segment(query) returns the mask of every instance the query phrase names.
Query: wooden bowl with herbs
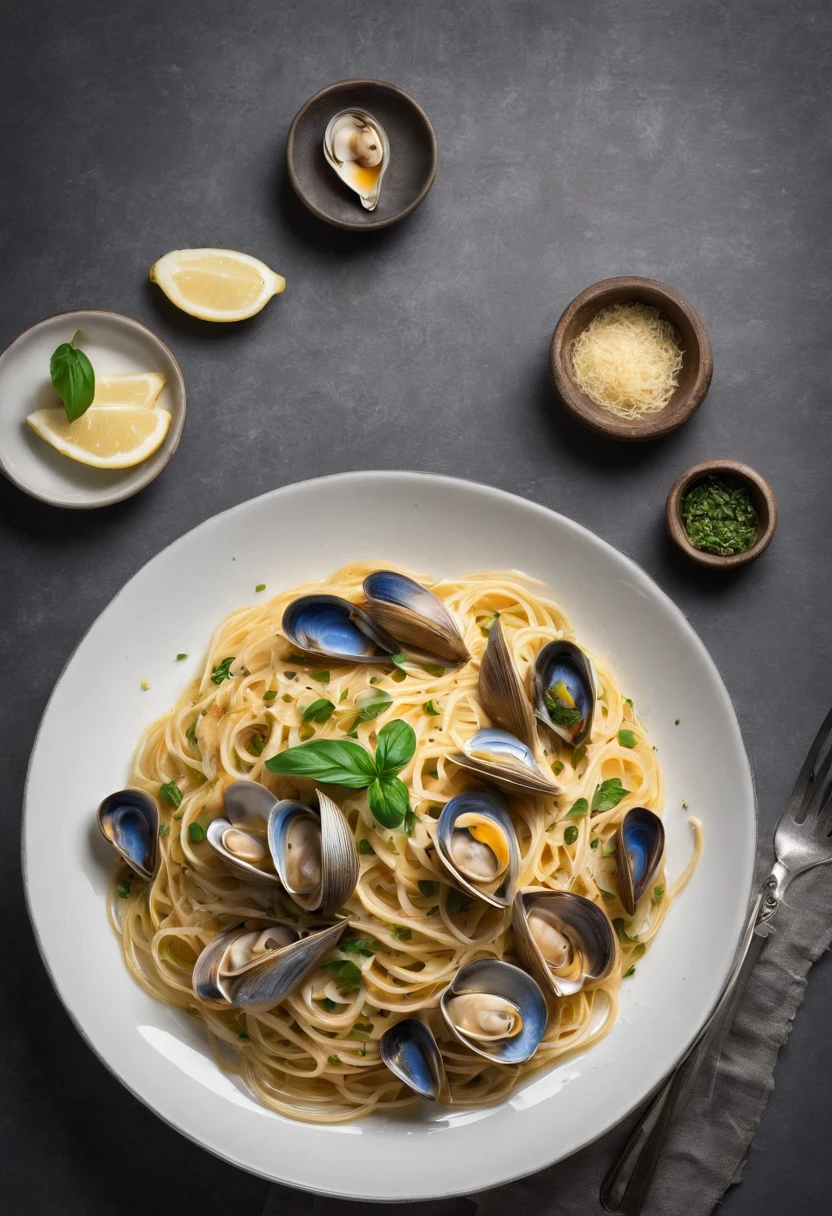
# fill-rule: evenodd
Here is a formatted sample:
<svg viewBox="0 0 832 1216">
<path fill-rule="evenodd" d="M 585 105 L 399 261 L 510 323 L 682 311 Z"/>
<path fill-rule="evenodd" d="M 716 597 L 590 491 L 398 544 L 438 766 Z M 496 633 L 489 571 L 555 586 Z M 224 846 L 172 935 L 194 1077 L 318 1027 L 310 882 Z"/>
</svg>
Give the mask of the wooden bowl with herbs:
<svg viewBox="0 0 832 1216">
<path fill-rule="evenodd" d="M 631 442 L 655 439 L 671 432 L 688 420 L 702 403 L 710 385 L 713 368 L 711 343 L 704 323 L 689 301 L 679 292 L 653 279 L 629 276 L 598 281 L 572 300 L 562 315 L 552 337 L 549 360 L 550 380 L 569 413 L 600 434 Z"/>
<path fill-rule="evenodd" d="M 777 523 L 777 504 L 772 490 L 766 479 L 747 464 L 729 459 L 702 461 L 690 467 L 674 482 L 666 502 L 666 522 L 669 534 L 680 549 L 699 564 L 716 569 L 729 569 L 743 565 L 760 556 L 771 542 Z"/>
</svg>

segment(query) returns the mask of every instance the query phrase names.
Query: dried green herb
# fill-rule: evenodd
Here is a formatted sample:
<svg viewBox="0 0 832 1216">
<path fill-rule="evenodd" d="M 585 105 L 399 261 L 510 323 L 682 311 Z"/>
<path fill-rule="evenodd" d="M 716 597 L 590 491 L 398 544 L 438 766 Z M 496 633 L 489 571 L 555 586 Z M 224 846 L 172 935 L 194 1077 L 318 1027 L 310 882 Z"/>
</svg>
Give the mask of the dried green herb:
<svg viewBox="0 0 832 1216">
<path fill-rule="evenodd" d="M 692 487 L 684 496 L 681 508 L 682 521 L 688 537 L 696 549 L 723 556 L 729 556 L 747 551 L 756 542 L 758 517 L 747 487 L 715 475 L 710 475 Z"/>
</svg>

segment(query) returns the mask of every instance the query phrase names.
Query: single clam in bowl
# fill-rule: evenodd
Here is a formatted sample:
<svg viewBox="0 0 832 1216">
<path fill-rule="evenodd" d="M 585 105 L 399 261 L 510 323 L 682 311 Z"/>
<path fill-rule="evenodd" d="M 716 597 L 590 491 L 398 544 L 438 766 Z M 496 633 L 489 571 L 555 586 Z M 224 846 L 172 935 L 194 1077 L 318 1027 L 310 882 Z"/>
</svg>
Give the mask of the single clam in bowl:
<svg viewBox="0 0 832 1216">
<path fill-rule="evenodd" d="M 23 840 L 26 893 L 38 944 L 54 984 L 81 1034 L 127 1087 L 174 1128 L 231 1163 L 276 1182 L 360 1200 L 419 1200 L 486 1189 L 547 1166 L 603 1134 L 652 1091 L 692 1041 L 719 996 L 744 922 L 753 869 L 756 816 L 749 768 L 733 709 L 716 669 L 682 614 L 637 566 L 583 528 L 528 501 L 453 479 L 405 473 L 359 473 L 285 487 L 219 515 L 165 549 L 131 580 L 96 622 L 67 665 L 47 707 L 32 756 L 26 790 Z M 125 969 L 119 944 L 103 913 L 113 860 L 113 843 L 95 828 L 94 811 L 107 791 L 125 788 L 132 745 L 140 731 L 173 703 L 185 679 L 198 677 L 211 632 L 230 604 L 251 603 L 257 582 L 276 589 L 320 578 L 346 560 L 341 518 L 358 537 L 369 537 L 380 569 L 395 562 L 439 577 L 466 570 L 523 569 L 564 601 L 586 651 L 613 665 L 623 690 L 643 716 L 666 775 L 664 865 L 671 885 L 690 857 L 691 840 L 682 800 L 703 823 L 704 845 L 700 863 L 632 977 L 622 983 L 620 1019 L 609 1035 L 589 1050 L 529 1076 L 505 1101 L 476 1110 L 429 1101 L 346 1125 L 309 1125 L 284 1118 L 261 1106 L 238 1079 L 219 1069 L 201 1022 L 150 997 Z M 281 918 L 265 907 L 262 922 L 240 928 L 259 935 L 240 941 L 241 962 L 229 955 L 216 979 L 233 998 L 247 966 L 295 944 L 270 944 Z M 548 941 L 559 984 L 578 971 L 590 986 L 596 970 L 568 962 L 577 953 L 562 915 Z M 437 1008 L 444 1053 L 469 1051 L 456 1036 L 478 1030 L 463 1006 L 453 1006 L 453 1031 Z M 516 1000 L 506 991 L 495 993 L 509 1005 L 492 1011 L 507 1043 L 517 1042 Z M 326 929 L 338 916 L 309 915 L 308 930 Z M 103 699 L 89 672 L 107 671 L 108 696 Z M 481 634 L 468 640 L 476 660 L 487 644 Z M 548 1000 L 553 999 L 542 971 L 532 978 Z M 486 915 L 510 917 L 516 910 L 513 902 Z M 169 659 L 184 648 L 193 658 L 176 665 Z M 304 791 L 299 800 L 315 813 L 318 804 Z M 227 555 L 222 581 L 216 578 L 217 561 Z M 521 739 L 517 726 L 491 722 Z M 267 904 L 275 895 L 266 883 L 260 889 Z M 628 837 L 635 862 L 639 838 Z M 308 924 L 301 909 L 291 923 Z M 554 734 L 540 722 L 541 740 Z"/>
</svg>

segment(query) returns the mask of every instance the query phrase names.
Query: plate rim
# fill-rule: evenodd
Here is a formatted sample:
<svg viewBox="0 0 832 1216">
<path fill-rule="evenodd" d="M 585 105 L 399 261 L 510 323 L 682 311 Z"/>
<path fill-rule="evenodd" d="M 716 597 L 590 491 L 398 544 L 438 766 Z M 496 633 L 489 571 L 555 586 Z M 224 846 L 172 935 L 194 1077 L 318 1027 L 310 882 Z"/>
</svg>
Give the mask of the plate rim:
<svg viewBox="0 0 832 1216">
<path fill-rule="evenodd" d="M 26 825 L 34 759 L 53 699 L 75 655 L 95 627 L 139 576 L 166 553 L 215 521 L 254 503 L 287 490 L 320 485 L 327 482 L 365 482 L 393 478 L 424 484 L 440 482 L 452 487 L 472 488 L 511 502 L 518 502 L 544 516 L 553 516 L 576 532 L 585 535 L 618 558 L 623 558 L 647 581 L 691 637 L 719 685 L 736 722 L 738 742 L 749 777 L 753 809 L 753 856 L 745 899 L 746 906 L 734 943 L 734 958 L 741 939 L 754 886 L 755 864 L 759 843 L 759 815 L 754 773 L 733 700 L 709 651 L 683 611 L 639 563 L 586 526 L 542 504 L 506 490 L 470 479 L 423 471 L 398 469 L 349 470 L 290 482 L 244 500 L 211 515 L 163 547 L 134 572 L 98 614 L 73 647 L 61 669 L 45 705 L 34 738 L 25 776 L 21 822 L 21 863 L 25 905 L 40 958 L 59 1001 L 84 1042 L 112 1076 L 161 1121 L 194 1144 L 231 1165 L 275 1185 L 332 1198 L 373 1203 L 425 1202 L 479 1193 L 470 1186 L 455 1186 L 412 1197 L 368 1195 L 364 1192 L 329 1189 L 305 1183 L 284 1180 L 240 1160 L 233 1152 L 207 1143 L 165 1115 L 117 1072 L 88 1036 L 57 982 L 41 941 L 30 896 Z M 611 1122 L 603 1120 L 592 1134 L 565 1156 L 528 1170 L 522 1169 L 487 1187 L 490 1191 L 534 1175 L 576 1155 L 625 1121 L 637 1108 L 648 1101 L 685 1056 L 718 1003 L 719 992 L 694 1033 L 682 1044 L 670 1067 L 652 1090 L 631 1102 L 624 1113 Z"/>
<path fill-rule="evenodd" d="M 160 446 L 165 452 L 165 460 L 154 472 L 149 464 L 134 485 L 113 490 L 105 496 L 81 500 L 71 500 L 39 491 L 15 476 L 8 467 L 0 449 L 0 473 L 19 490 L 31 497 L 50 506 L 70 510 L 92 510 L 113 505 L 136 495 L 161 474 L 177 451 L 185 425 L 187 410 L 187 391 L 184 376 L 178 360 L 167 343 L 147 325 L 131 315 L 101 308 L 81 307 L 51 313 L 30 324 L 16 335 L 0 353 L 0 361 L 34 331 L 52 321 L 81 314 L 105 317 L 141 330 L 168 355 L 176 376 L 176 385 L 171 386 L 181 398 L 181 414 L 177 419 L 171 412 L 171 421 L 168 433 Z M 143 463 L 150 461 L 155 452 Z M 98 621 L 98 616 L 90 628 Z"/>
</svg>

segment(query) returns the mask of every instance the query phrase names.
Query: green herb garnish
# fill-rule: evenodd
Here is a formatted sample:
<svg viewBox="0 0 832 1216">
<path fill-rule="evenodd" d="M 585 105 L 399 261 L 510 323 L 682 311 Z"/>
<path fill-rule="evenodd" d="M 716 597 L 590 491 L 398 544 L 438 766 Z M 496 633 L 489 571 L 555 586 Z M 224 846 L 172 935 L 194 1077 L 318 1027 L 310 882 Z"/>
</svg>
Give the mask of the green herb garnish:
<svg viewBox="0 0 832 1216">
<path fill-rule="evenodd" d="M 399 671 L 404 671 L 404 665 L 408 660 L 407 655 L 403 652 L 397 652 L 397 653 L 389 655 L 389 660 Z"/>
<path fill-rule="evenodd" d="M 237 1040 L 243 1042 L 250 1042 L 250 1036 L 244 1032 L 237 1035 Z"/>
<path fill-rule="evenodd" d="M 257 758 L 261 755 L 265 747 L 266 739 L 262 734 L 256 733 L 250 737 L 248 744 L 248 751 Z"/>
<path fill-rule="evenodd" d="M 446 668 L 443 666 L 426 663 L 421 665 L 423 671 L 435 677 L 440 677 L 445 674 Z"/>
<path fill-rule="evenodd" d="M 393 925 L 392 930 L 394 939 L 398 941 L 409 941 L 412 937 L 412 931 L 408 928 L 398 925 Z"/>
<path fill-rule="evenodd" d="M 349 690 L 347 687 L 341 693 L 339 697 L 339 704 L 343 703 L 347 698 Z"/>
<path fill-rule="evenodd" d="M 373 1033 L 373 1027 L 372 1023 L 360 1023 L 356 1022 L 351 1033 L 352 1036 L 361 1039 L 366 1039 Z M 359 1056 L 364 1053 L 358 1052 Z"/>
<path fill-rule="evenodd" d="M 131 880 L 121 880 L 117 886 L 117 893 L 120 898 L 126 898 L 129 896 L 131 887 Z"/>
<path fill-rule="evenodd" d="M 276 699 L 277 695 L 277 690 L 268 690 L 263 693 L 262 698 L 263 702 L 270 702 Z"/>
<path fill-rule="evenodd" d="M 221 663 L 214 667 L 211 674 L 211 679 L 217 686 L 226 680 L 231 678 L 230 667 L 234 660 L 234 656 L 223 659 Z"/>
<path fill-rule="evenodd" d="M 408 837 L 412 836 L 414 830 L 419 821 L 418 817 L 413 810 L 408 807 L 405 813 L 404 826 L 405 833 Z"/>
<path fill-rule="evenodd" d="M 439 913 L 439 905 L 435 905 L 430 908 L 426 911 L 426 916 L 433 916 Z"/>
<path fill-rule="evenodd" d="M 367 789 L 369 806 L 375 818 L 386 828 L 395 828 L 405 822 L 410 806 L 407 786 L 395 775 L 411 761 L 416 747 L 416 736 L 410 725 L 396 718 L 379 730 L 375 756 L 360 744 L 345 740 L 318 740 L 291 748 L 266 761 L 266 767 L 270 772 L 305 777 L 326 784 L 342 785 L 354 789 Z"/>
<path fill-rule="evenodd" d="M 591 810 L 593 815 L 605 812 L 617 806 L 620 802 L 630 791 L 624 788 L 620 779 L 616 777 L 605 780 L 597 786 L 592 799 Z"/>
<path fill-rule="evenodd" d="M 328 683 L 330 680 L 330 671 L 321 671 L 310 673 L 310 678 L 320 683 Z"/>
<path fill-rule="evenodd" d="M 626 928 L 626 921 L 622 918 L 618 917 L 613 919 L 613 926 L 621 944 L 636 943 L 640 942 L 638 936 L 632 936 L 627 933 Z"/>
<path fill-rule="evenodd" d="M 547 710 L 551 719 L 556 725 L 571 726 L 578 724 L 582 717 L 580 710 L 576 707 L 565 705 L 547 693 L 546 698 Z"/>
<path fill-rule="evenodd" d="M 186 738 L 190 746 L 194 750 L 198 750 L 198 742 L 196 733 L 197 721 L 196 721 L 185 731 Z"/>
<path fill-rule="evenodd" d="M 182 801 L 183 793 L 174 779 L 161 785 L 159 789 L 159 795 L 160 801 L 169 803 L 178 809 Z"/>
<path fill-rule="evenodd" d="M 180 661 L 187 660 L 189 656 L 187 653 L 178 653 L 175 660 Z"/>
<path fill-rule="evenodd" d="M 324 1012 L 332 1012 L 336 1007 L 336 1002 L 329 998 L 324 998 L 319 1002 Z"/>
<path fill-rule="evenodd" d="M 197 843 L 204 841 L 206 838 L 206 834 L 205 830 L 201 824 L 197 822 L 193 822 L 188 825 L 188 832 L 189 838 L 192 842 Z"/>
<path fill-rule="evenodd" d="M 564 832 L 564 842 L 568 845 L 574 844 L 577 840 L 579 835 L 579 829 L 573 825 L 568 825 Z"/>
<path fill-rule="evenodd" d="M 159 826 L 158 833 L 161 838 L 169 834 L 170 830 L 170 825 L 166 823 L 161 823 Z"/>
<path fill-rule="evenodd" d="M 80 331 L 76 331 L 69 342 L 60 344 L 51 356 L 50 365 L 50 376 L 54 388 L 63 403 L 68 421 L 72 422 L 83 415 L 92 403 L 95 395 L 95 374 L 91 363 L 87 355 L 76 347 L 76 340 L 80 338 Z"/>
<path fill-rule="evenodd" d="M 255 591 L 256 593 L 260 593 L 266 589 L 266 584 L 256 584 Z"/>
<path fill-rule="evenodd" d="M 579 798 L 573 805 L 567 813 L 567 817 L 574 819 L 578 819 L 584 817 L 588 813 L 589 805 L 586 798 Z"/>
<path fill-rule="evenodd" d="M 624 973 L 622 978 L 629 978 L 634 975 L 636 970 L 635 965 L 633 965 Z"/>
<path fill-rule="evenodd" d="M 340 991 L 345 995 L 349 994 L 358 990 L 360 986 L 362 976 L 360 968 L 353 962 L 349 960 L 331 960 L 322 964 L 321 969 L 335 977 Z"/>
<path fill-rule="evenodd" d="M 392 698 L 389 693 L 382 689 L 367 689 L 355 698 L 355 704 L 358 711 L 356 723 L 375 720 L 392 702 Z"/>
<path fill-rule="evenodd" d="M 451 912 L 465 912 L 470 906 L 473 900 L 457 890 L 453 889 L 448 898 L 448 907 Z"/>
<path fill-rule="evenodd" d="M 359 938 L 347 941 L 340 944 L 339 949 L 344 953 L 367 957 L 372 957 L 377 947 L 368 939 Z"/>
<path fill-rule="evenodd" d="M 559 760 L 555 760 L 551 766 L 555 775 L 558 776 L 562 773 L 564 766 L 563 762 Z"/>
<path fill-rule="evenodd" d="M 664 884 L 654 887 L 653 894 L 653 898 L 654 902 L 658 903 L 662 901 L 666 892 L 666 888 Z"/>
<path fill-rule="evenodd" d="M 422 707 L 424 712 L 429 716 L 439 716 L 441 711 L 437 707 L 432 699 L 422 705 Z"/>
<path fill-rule="evenodd" d="M 634 732 L 628 729 L 622 729 L 618 731 L 618 741 L 623 747 L 631 749 L 635 747 L 637 743 L 637 737 Z"/>
<path fill-rule="evenodd" d="M 596 837 L 590 841 L 590 848 L 597 849 L 600 841 L 600 837 Z"/>
<path fill-rule="evenodd" d="M 684 496 L 681 507 L 682 520 L 688 537 L 695 548 L 722 556 L 728 556 L 746 551 L 754 545 L 757 535 L 758 517 L 747 487 L 711 474 L 692 487 Z"/>
<path fill-rule="evenodd" d="M 358 841 L 358 850 L 360 854 L 368 855 L 374 853 L 373 847 L 370 841 L 364 838 Z"/>
<path fill-rule="evenodd" d="M 319 698 L 305 708 L 302 712 L 302 722 L 325 722 L 331 717 L 335 710 L 335 705 L 329 699 L 323 698 Z"/>
<path fill-rule="evenodd" d="M 340 1058 L 336 1055 L 329 1055 L 328 1058 L 328 1063 L 332 1066 L 337 1066 L 341 1064 Z"/>
<path fill-rule="evenodd" d="M 426 880 L 418 880 L 418 887 L 422 895 L 428 897 L 436 894 L 439 888 L 438 882 Z"/>
</svg>

